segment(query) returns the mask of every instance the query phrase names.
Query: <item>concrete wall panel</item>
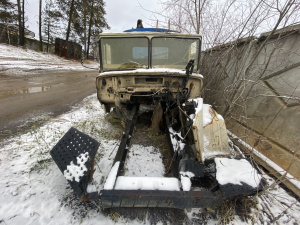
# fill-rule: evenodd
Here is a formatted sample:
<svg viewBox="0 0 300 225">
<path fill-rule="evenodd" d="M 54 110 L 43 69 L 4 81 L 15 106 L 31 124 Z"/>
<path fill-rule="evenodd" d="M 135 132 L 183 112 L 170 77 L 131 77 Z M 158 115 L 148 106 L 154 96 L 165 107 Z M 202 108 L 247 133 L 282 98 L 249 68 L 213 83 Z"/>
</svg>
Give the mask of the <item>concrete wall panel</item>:
<svg viewBox="0 0 300 225">
<path fill-rule="evenodd" d="M 265 41 L 270 33 L 263 34 L 259 37 L 252 37 L 240 40 L 210 49 L 203 52 L 201 62 L 201 72 L 204 76 L 204 102 L 213 105 L 217 112 L 223 115 L 227 123 L 227 127 L 234 133 L 244 139 L 246 142 L 259 150 L 283 168 L 288 169 L 291 174 L 300 179 L 300 162 L 299 158 L 300 152 L 300 83 L 300 25 L 295 25 L 276 31 L 274 35 L 266 42 Z"/>
</svg>

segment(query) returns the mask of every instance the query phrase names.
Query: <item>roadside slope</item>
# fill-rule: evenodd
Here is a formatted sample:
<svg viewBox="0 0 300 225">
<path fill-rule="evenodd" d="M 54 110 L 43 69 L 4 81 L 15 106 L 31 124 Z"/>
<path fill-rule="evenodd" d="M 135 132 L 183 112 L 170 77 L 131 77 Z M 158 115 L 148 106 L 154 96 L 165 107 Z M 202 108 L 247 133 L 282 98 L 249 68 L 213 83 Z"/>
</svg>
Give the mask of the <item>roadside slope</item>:
<svg viewBox="0 0 300 225">
<path fill-rule="evenodd" d="M 84 71 L 88 69 L 80 65 L 79 61 L 71 60 L 67 60 L 56 55 L 47 53 L 39 52 L 10 45 L 4 44 L 0 44 L 0 77 L 4 75 L 7 76 L 20 76 L 36 74 L 40 74 L 46 71 Z M 98 63 L 94 62 L 89 62 L 89 67 L 90 67 L 96 70 L 98 69 Z"/>
</svg>

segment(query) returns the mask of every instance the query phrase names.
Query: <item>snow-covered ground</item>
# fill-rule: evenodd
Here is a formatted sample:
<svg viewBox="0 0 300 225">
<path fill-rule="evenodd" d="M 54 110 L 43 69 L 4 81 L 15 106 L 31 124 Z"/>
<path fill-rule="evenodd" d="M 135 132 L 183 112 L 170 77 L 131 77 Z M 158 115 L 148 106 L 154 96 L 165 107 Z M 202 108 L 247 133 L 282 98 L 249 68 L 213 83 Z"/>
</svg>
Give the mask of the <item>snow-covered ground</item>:
<svg viewBox="0 0 300 225">
<path fill-rule="evenodd" d="M 88 134 L 101 143 L 96 157 L 97 161 L 94 179 L 94 184 L 98 190 L 102 189 L 106 178 L 110 170 L 119 141 L 120 133 L 111 131 L 115 129 L 108 121 L 95 95 L 88 97 L 80 104 L 69 112 L 58 117 L 50 119 L 46 124 L 27 133 L 6 140 L 1 143 L 0 158 L 0 188 L 1 192 L 0 199 L 0 221 L 4 224 L 109 224 L 150 224 L 147 220 L 142 221 L 138 219 L 132 220 L 117 216 L 111 216 L 103 212 L 95 205 L 86 203 L 82 204 L 74 195 L 67 181 L 51 158 L 49 152 L 68 129 L 72 126 Z M 258 204 L 250 213 L 257 224 L 270 223 L 273 218 L 280 224 L 298 224 L 300 220 L 300 203 L 280 187 L 276 186 L 275 189 L 269 191 L 257 198 Z M 136 160 L 127 162 L 128 175 L 144 176 L 140 171 L 153 170 L 156 176 L 161 176 L 163 172 L 162 162 L 156 159 L 160 157 L 159 151 L 151 147 L 145 147 L 138 145 L 133 145 L 130 157 L 137 156 Z M 200 220 L 211 224 L 217 224 L 222 217 L 212 218 L 208 216 L 203 220 L 203 209 L 193 209 L 187 213 L 186 223 L 192 224 Z M 238 215 L 234 215 L 230 224 L 247 224 L 251 221 L 242 221 Z M 158 161 L 161 165 L 149 167 L 150 161 Z M 264 174 L 268 182 L 272 183 L 273 179 Z M 161 221 L 162 224 L 168 221 Z M 146 163 L 145 159 L 150 160 Z"/>
<path fill-rule="evenodd" d="M 79 61 L 71 60 L 67 60 L 52 54 L 38 52 L 31 50 L 5 44 L 0 44 L 0 73 L 7 75 L 28 75 L 32 74 L 39 73 L 44 70 L 73 70 L 77 71 L 80 70 L 84 70 L 88 69 L 81 65 Z M 97 69 L 98 67 L 98 63 L 90 62 L 86 66 Z"/>
<path fill-rule="evenodd" d="M 128 217 L 116 210 L 105 211 L 101 210 L 99 202 L 93 203 L 82 203 L 74 194 L 67 181 L 51 158 L 49 152 L 70 127 L 74 127 L 96 139 L 100 144 L 96 158 L 95 172 L 93 184 L 97 190 L 101 190 L 110 171 L 119 142 L 122 129 L 110 123 L 98 101 L 96 95 L 90 95 L 70 111 L 58 117 L 50 118 L 41 126 L 33 126 L 31 131 L 0 141 L 0 224 L 108 224 L 174 224 L 175 222 L 167 218 L 176 217 L 174 211 L 164 211 L 160 209 L 148 210 L 144 217 L 139 216 L 139 209 L 127 209 L 128 214 L 135 214 L 136 218 Z M 243 212 L 234 210 L 234 206 L 230 203 L 217 212 L 211 209 L 192 209 L 182 211 L 185 215 L 181 221 L 176 221 L 177 224 L 218 224 L 222 223 L 235 224 L 299 224 L 300 218 L 300 202 L 279 186 L 275 186 L 273 190 L 268 190 L 260 196 L 248 201 L 253 204 L 248 209 L 248 220 L 244 219 Z M 145 176 L 144 172 L 150 171 L 156 177 L 164 176 L 164 168 L 159 150 L 152 146 L 132 145 L 125 167 L 127 176 Z M 270 184 L 275 181 L 265 173 L 263 177 Z M 22 54 L 27 59 L 34 58 L 36 53 L 32 52 L 27 58 Z M 155 222 L 151 219 L 151 213 L 157 215 Z M 18 71 L 22 71 L 15 62 Z M 14 70 L 13 63 L 10 70 Z M 2 44 L 0 49 L 5 49 Z M 170 215 L 166 217 L 163 213 Z M 0 55 L 4 55 L 1 50 Z"/>
</svg>

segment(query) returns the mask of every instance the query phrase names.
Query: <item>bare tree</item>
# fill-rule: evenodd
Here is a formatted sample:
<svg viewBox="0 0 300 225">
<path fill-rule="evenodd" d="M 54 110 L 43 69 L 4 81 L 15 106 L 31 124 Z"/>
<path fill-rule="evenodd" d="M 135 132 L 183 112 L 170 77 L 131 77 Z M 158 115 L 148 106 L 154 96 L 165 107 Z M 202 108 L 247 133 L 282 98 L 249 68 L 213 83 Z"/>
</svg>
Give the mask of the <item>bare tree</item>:
<svg viewBox="0 0 300 225">
<path fill-rule="evenodd" d="M 209 1 L 205 0 L 168 0 L 160 3 L 163 9 L 155 14 L 165 19 L 159 23 L 166 23 L 170 20 L 173 29 L 186 33 L 199 33 L 203 35 L 203 48 L 206 49 L 238 39 L 251 36 L 271 29 L 275 26 L 274 21 L 277 21 L 278 17 L 278 10 L 282 10 L 286 4 L 295 6 L 296 2 L 276 0 L 255 0 L 251 1 L 243 0 L 231 0 L 221 1 L 213 0 Z M 290 13 L 284 16 L 279 27 L 282 27 L 284 23 L 289 24 L 293 23 L 298 19 L 295 13 Z M 292 8 L 288 11 L 291 12 Z"/>
<path fill-rule="evenodd" d="M 58 9 L 57 4 L 52 0 L 47 0 L 46 3 L 45 8 L 43 14 L 44 14 L 43 25 L 43 32 L 47 39 L 47 52 L 49 52 L 49 44 L 53 44 L 54 40 L 54 37 L 59 35 L 60 32 L 61 34 L 60 19 L 62 18 L 62 14 L 61 13 Z"/>
</svg>

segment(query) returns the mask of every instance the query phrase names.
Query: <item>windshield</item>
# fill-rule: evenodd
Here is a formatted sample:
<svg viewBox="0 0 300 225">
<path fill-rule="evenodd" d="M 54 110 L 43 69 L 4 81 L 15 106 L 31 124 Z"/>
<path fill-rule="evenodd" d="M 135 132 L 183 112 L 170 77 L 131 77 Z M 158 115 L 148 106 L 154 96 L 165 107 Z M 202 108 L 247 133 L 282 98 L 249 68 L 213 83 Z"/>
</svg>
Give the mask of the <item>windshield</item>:
<svg viewBox="0 0 300 225">
<path fill-rule="evenodd" d="M 176 38 L 158 38 L 152 38 L 152 68 L 168 68 L 185 69 L 186 66 L 191 59 L 196 60 L 194 61 L 198 63 L 200 39 Z M 195 70 L 197 69 L 195 65 Z"/>
<path fill-rule="evenodd" d="M 127 69 L 144 68 L 148 68 L 148 38 L 127 38 L 121 37 L 123 38 L 101 38 L 101 49 L 103 70 L 120 70 Z"/>
<path fill-rule="evenodd" d="M 191 59 L 195 60 L 195 65 L 194 70 L 196 71 L 198 68 L 200 40 L 199 38 L 175 37 L 152 37 L 151 43 L 147 37 L 103 37 L 100 42 L 101 52 L 101 68 L 103 71 L 116 70 L 121 70 L 143 68 L 172 68 L 184 70 L 186 66 Z M 153 45 L 149 48 L 149 44 Z M 150 56 L 152 60 L 148 60 Z M 149 67 L 149 61 L 151 64 Z M 151 52 L 149 52 L 150 48 Z"/>
</svg>

